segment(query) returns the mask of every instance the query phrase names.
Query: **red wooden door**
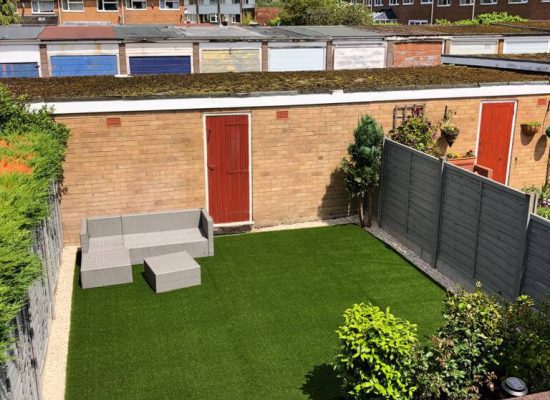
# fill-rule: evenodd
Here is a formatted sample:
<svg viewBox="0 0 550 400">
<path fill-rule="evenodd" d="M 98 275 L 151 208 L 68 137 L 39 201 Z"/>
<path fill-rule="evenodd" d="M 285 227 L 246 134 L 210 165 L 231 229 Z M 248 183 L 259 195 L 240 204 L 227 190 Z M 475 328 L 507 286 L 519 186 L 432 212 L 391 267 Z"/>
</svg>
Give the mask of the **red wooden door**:
<svg viewBox="0 0 550 400">
<path fill-rule="evenodd" d="M 515 102 L 500 102 L 496 103 L 484 103 L 482 106 L 482 111 L 480 127 L 477 163 L 489 168 L 493 169 L 493 179 L 501 183 L 506 183 L 508 167 L 511 137 L 514 118 L 515 106 Z"/>
<path fill-rule="evenodd" d="M 207 156 L 209 202 L 209 212 L 215 223 L 245 222 L 250 220 L 249 165 L 248 115 L 227 115 L 225 116 L 206 116 Z"/>
</svg>

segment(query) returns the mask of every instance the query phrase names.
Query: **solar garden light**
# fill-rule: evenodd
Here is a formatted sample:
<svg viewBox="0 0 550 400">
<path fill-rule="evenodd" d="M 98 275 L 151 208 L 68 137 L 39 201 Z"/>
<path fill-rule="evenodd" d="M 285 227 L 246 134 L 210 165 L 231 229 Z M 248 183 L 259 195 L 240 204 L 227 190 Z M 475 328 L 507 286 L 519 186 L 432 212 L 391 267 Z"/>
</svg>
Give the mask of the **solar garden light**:
<svg viewBox="0 0 550 400">
<path fill-rule="evenodd" d="M 515 377 L 509 377 L 502 383 L 501 387 L 504 392 L 512 397 L 518 397 L 526 395 L 528 391 L 526 384 L 520 379 Z"/>
</svg>

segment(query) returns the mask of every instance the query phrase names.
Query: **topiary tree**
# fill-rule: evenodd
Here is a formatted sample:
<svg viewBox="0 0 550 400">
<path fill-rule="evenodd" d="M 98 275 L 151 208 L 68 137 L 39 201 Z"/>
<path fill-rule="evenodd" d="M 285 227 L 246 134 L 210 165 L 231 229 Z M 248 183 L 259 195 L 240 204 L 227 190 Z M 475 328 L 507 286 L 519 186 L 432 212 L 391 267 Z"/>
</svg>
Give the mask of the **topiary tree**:
<svg viewBox="0 0 550 400">
<path fill-rule="evenodd" d="M 349 158 L 342 159 L 341 164 L 341 169 L 345 175 L 345 184 L 348 192 L 352 198 L 357 198 L 359 203 L 359 214 L 361 226 L 371 227 L 372 221 L 373 199 L 374 190 L 379 186 L 380 180 L 382 145 L 384 136 L 381 126 L 370 115 L 365 115 L 361 119 L 357 127 L 354 132 L 354 143 L 350 144 L 348 148 Z M 369 204 L 368 218 L 365 223 L 364 210 L 364 202 L 367 195 Z"/>
<path fill-rule="evenodd" d="M 415 353 L 415 347 L 417 343 L 416 326 L 405 320 L 401 320 L 390 313 L 389 309 L 382 311 L 378 307 L 367 304 L 356 304 L 344 312 L 344 325 L 338 329 L 339 343 L 338 352 L 335 362 L 335 369 L 344 383 L 345 388 L 352 399 L 411 399 L 416 388 L 412 384 L 413 380 Z"/>
<path fill-rule="evenodd" d="M 15 2 L 11 0 L 0 0 L 0 25 L 16 24 L 19 23 L 21 19 L 17 13 Z"/>
</svg>

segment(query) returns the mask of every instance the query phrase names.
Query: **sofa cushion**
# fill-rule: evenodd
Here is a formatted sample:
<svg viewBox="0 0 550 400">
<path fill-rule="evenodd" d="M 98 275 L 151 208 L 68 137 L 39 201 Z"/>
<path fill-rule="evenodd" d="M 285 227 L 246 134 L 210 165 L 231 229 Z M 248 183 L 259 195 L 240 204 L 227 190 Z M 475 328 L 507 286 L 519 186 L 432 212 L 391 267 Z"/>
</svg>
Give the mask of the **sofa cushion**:
<svg viewBox="0 0 550 400">
<path fill-rule="evenodd" d="M 115 248 L 115 249 L 96 251 L 91 251 L 82 254 L 81 267 L 82 271 L 91 270 L 106 269 L 116 267 L 131 266 L 131 264 L 128 250 L 123 248 Z"/>
<path fill-rule="evenodd" d="M 125 234 L 123 237 L 124 243 L 124 247 L 128 249 L 146 247 L 151 247 L 183 243 L 196 242 L 202 242 L 207 241 L 198 228 L 193 228 L 191 229 L 185 229 L 165 231 L 160 231 L 147 233 Z"/>
<path fill-rule="evenodd" d="M 122 220 L 120 216 L 115 216 L 113 217 L 96 217 L 87 219 L 87 233 L 89 238 L 109 236 L 122 235 Z"/>
<path fill-rule="evenodd" d="M 118 235 L 114 236 L 93 237 L 88 240 L 89 244 L 88 245 L 88 251 L 94 252 L 101 251 L 105 251 L 119 249 L 124 249 L 124 241 L 122 235 Z"/>
<path fill-rule="evenodd" d="M 122 231 L 125 236 L 135 234 L 158 232 L 181 230 L 198 227 L 199 225 L 201 211 L 197 208 L 192 210 L 166 212 L 128 215 L 122 216 Z"/>
</svg>

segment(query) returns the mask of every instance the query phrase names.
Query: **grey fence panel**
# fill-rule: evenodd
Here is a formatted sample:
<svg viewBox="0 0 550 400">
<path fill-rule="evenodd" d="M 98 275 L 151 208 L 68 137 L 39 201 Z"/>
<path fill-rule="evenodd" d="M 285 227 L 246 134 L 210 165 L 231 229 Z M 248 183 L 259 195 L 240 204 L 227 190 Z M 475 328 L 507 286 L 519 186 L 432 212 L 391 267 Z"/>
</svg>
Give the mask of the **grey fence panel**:
<svg viewBox="0 0 550 400">
<path fill-rule="evenodd" d="M 528 295 L 538 300 L 541 300 L 546 297 L 550 296 L 550 221 L 535 215 L 531 215 L 528 232 L 528 240 L 525 265 L 525 269 L 523 287 L 523 293 Z"/>
<path fill-rule="evenodd" d="M 439 200 L 441 189 L 441 161 L 437 159 L 392 141 L 386 139 L 384 149 L 384 161 L 383 168 L 381 220 L 384 227 L 397 238 L 420 255 L 424 259 L 429 262 L 434 262 L 439 218 Z"/>
<path fill-rule="evenodd" d="M 479 177 L 462 169 L 454 167 L 449 168 L 445 166 L 444 171 L 441 216 L 439 239 L 439 250 L 436 266 L 455 281 L 468 288 L 473 287 L 472 283 L 475 278 L 476 250 L 477 246 L 477 233 L 479 221 L 481 190 L 481 181 Z"/>
<path fill-rule="evenodd" d="M 438 268 L 446 275 L 467 289 L 473 289 L 477 281 L 481 282 L 488 291 L 499 293 L 507 298 L 513 298 L 523 292 L 538 298 L 549 294 L 550 280 L 550 223 L 534 216 L 529 226 L 529 238 L 527 234 L 530 204 L 530 197 L 526 194 L 473 173 L 436 159 L 387 139 L 384 145 L 380 211 L 382 227 L 422 258 Z"/>
<path fill-rule="evenodd" d="M 525 251 L 526 228 L 529 216 L 529 196 L 523 193 L 481 177 L 483 186 L 478 237 L 476 274 L 475 279 L 483 283 L 486 289 L 499 293 L 508 298 L 514 298 L 520 294 L 522 268 Z"/>
<path fill-rule="evenodd" d="M 47 349 L 49 323 L 53 314 L 53 294 L 55 290 L 61 258 L 62 244 L 62 234 L 59 201 L 57 187 L 53 186 L 50 201 L 50 216 L 44 220 L 42 225 L 36 229 L 33 250 L 40 258 L 43 264 L 43 276 L 32 285 L 28 293 L 28 302 L 14 322 L 14 343 L 8 352 L 10 359 L 6 364 L 0 366 L 0 398 L 10 400 L 37 400 L 41 398 L 40 394 L 41 388 L 40 379 Z"/>
</svg>

